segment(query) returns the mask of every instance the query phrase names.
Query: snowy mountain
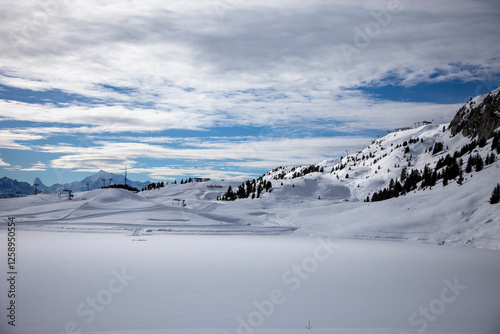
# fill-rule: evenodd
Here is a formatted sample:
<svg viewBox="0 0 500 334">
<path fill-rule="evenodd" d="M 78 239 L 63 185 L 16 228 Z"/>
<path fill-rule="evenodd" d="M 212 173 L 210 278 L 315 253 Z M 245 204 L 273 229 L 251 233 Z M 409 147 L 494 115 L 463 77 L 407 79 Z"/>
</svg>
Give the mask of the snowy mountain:
<svg viewBox="0 0 500 334">
<path fill-rule="evenodd" d="M 48 187 L 44 184 L 40 178 L 36 177 L 31 184 L 37 193 L 46 192 L 48 191 Z"/>
<path fill-rule="evenodd" d="M 35 184 L 37 184 L 37 189 L 38 193 L 44 192 L 47 193 L 57 193 L 62 189 L 68 189 L 77 192 L 98 189 L 104 186 L 109 186 L 109 183 L 114 184 L 125 184 L 125 176 L 102 171 L 102 170 L 82 180 L 64 184 L 59 184 L 59 183 L 49 186 L 44 185 L 41 179 L 37 177 L 31 184 L 24 182 L 19 182 L 5 177 L 0 180 L 0 197 L 9 197 L 22 196 L 34 194 L 35 190 Z M 127 178 L 127 185 L 140 189 L 145 187 L 151 182 L 143 182 L 133 181 Z"/>
<path fill-rule="evenodd" d="M 97 189 L 103 186 L 109 186 L 110 182 L 113 184 L 125 184 L 125 179 L 124 175 L 120 175 L 107 172 L 101 170 L 101 171 L 84 179 L 78 183 L 73 183 L 66 186 L 73 190 L 73 188 L 86 190 L 87 188 L 86 184 L 89 184 L 89 189 Z M 127 185 L 140 189 L 148 185 L 151 182 L 143 182 L 133 181 L 127 178 Z"/>
<path fill-rule="evenodd" d="M 83 180 L 65 184 L 64 185 L 56 184 L 52 186 L 45 189 L 46 191 L 54 193 L 58 192 L 61 189 L 68 189 L 74 192 L 86 191 L 88 190 L 99 189 L 104 186 L 106 187 L 110 184 L 125 184 L 125 179 L 124 175 L 115 174 L 100 170 L 100 171 L 90 176 L 83 179 Z M 127 178 L 127 185 L 140 189 L 147 186 L 151 182 L 143 182 L 133 181 Z"/>
<path fill-rule="evenodd" d="M 34 193 L 35 187 L 31 186 L 28 182 L 22 182 L 5 177 L 0 178 L 0 198 L 7 198 L 19 196 L 29 195 Z"/>
<path fill-rule="evenodd" d="M 263 180 L 298 180 L 308 175 L 324 182 L 342 184 L 349 188 L 351 200 L 380 200 L 404 195 L 410 192 L 429 190 L 438 185 L 442 187 L 451 183 L 479 182 L 481 178 L 491 179 L 492 188 L 498 180 L 491 173 L 499 168 L 497 156 L 499 152 L 499 132 L 495 132 L 500 126 L 500 88 L 488 94 L 476 97 L 459 110 L 450 124 L 427 125 L 414 129 L 391 133 L 382 138 L 374 140 L 371 145 L 360 151 L 338 159 L 325 160 L 313 166 L 279 167 L 265 174 Z M 321 191 L 316 191 L 313 196 L 322 196 Z M 328 195 L 329 187 L 323 187 L 325 191 L 324 195 Z M 276 181 L 272 186 L 276 189 Z M 289 195 L 281 191 L 281 195 Z"/>
<path fill-rule="evenodd" d="M 48 187 L 44 184 L 43 183 L 40 178 L 36 177 L 31 184 L 33 187 L 35 184 L 40 188 L 45 188 Z"/>
</svg>

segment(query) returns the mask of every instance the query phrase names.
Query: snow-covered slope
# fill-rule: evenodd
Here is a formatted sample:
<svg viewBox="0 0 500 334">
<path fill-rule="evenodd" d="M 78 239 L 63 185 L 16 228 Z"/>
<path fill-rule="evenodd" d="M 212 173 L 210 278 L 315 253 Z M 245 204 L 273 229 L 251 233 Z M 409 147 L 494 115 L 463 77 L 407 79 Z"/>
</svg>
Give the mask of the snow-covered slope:
<svg viewBox="0 0 500 334">
<path fill-rule="evenodd" d="M 279 186 L 279 181 L 295 179 L 294 183 L 300 183 L 299 179 L 315 179 L 326 183 L 343 185 L 349 187 L 351 193 L 350 200 L 362 200 L 389 185 L 391 179 L 399 179 L 404 168 L 409 172 L 413 169 L 422 171 L 426 165 L 434 169 L 438 161 L 449 154 L 452 156 L 472 140 L 460 134 L 454 136 L 447 130 L 448 124 L 439 125 L 429 125 L 410 130 L 392 133 L 382 138 L 374 140 L 371 145 L 360 151 L 341 158 L 322 161 L 315 166 L 322 166 L 325 172 L 308 174 L 304 177 L 293 177 L 308 167 L 282 168 L 274 170 L 264 175 L 264 179 L 273 181 L 273 187 Z M 484 160 L 491 152 L 491 139 L 485 147 L 477 147 L 472 151 L 460 157 L 464 162 L 463 169 L 469 156 L 479 153 Z M 433 154 L 433 149 L 436 143 L 443 143 L 443 149 Z M 494 176 L 487 173 L 471 173 L 480 177 L 492 178 Z M 498 168 L 498 161 L 484 168 L 491 172 L 491 169 Z M 465 176 L 467 181 L 471 176 Z M 327 191 L 331 190 L 327 186 Z"/>
<path fill-rule="evenodd" d="M 464 174 L 465 182 L 470 181 L 472 177 L 485 178 L 493 182 L 497 179 L 494 170 L 498 168 L 498 160 L 495 156 L 490 163 L 486 162 L 486 158 L 492 154 L 499 155 L 492 146 L 492 136 L 500 126 L 500 87 L 490 93 L 476 97 L 461 108 L 452 122 L 445 124 L 426 125 L 415 129 L 391 133 L 382 138 L 376 139 L 367 147 L 362 150 L 341 158 L 322 161 L 313 166 L 285 167 L 279 167 L 267 173 L 262 177 L 266 180 L 285 180 L 296 179 L 295 183 L 299 182 L 298 178 L 307 175 L 304 179 L 314 178 L 326 183 L 335 184 L 335 180 L 350 188 L 351 199 L 358 200 L 364 200 L 389 185 L 391 179 L 395 181 L 401 178 L 401 174 L 405 168 L 408 175 L 413 169 L 423 173 L 426 166 L 433 171 L 437 168 L 437 172 L 443 172 L 445 166 L 438 167 L 439 161 L 449 155 L 457 158 L 457 163 L 461 161 L 460 167 L 465 171 L 466 163 L 470 157 L 479 154 L 486 163 L 486 172 Z M 471 148 L 464 150 L 465 146 L 470 144 Z M 320 196 L 322 191 L 313 193 Z M 442 184 L 442 180 L 438 179 L 438 183 Z M 419 186 L 427 188 L 419 182 Z M 311 173 L 320 170 L 321 173 Z M 442 147 L 436 148 L 436 144 Z M 327 192 L 331 190 L 327 186 Z M 274 182 L 273 187 L 278 183 Z"/>
</svg>

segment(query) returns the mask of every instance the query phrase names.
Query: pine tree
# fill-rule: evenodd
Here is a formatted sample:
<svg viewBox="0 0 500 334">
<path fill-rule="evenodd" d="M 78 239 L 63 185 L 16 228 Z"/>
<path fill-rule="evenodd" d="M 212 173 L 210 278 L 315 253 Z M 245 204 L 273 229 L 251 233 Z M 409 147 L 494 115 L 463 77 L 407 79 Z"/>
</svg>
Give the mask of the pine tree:
<svg viewBox="0 0 500 334">
<path fill-rule="evenodd" d="M 265 184 L 265 188 L 266 192 L 271 192 L 272 190 L 272 185 L 271 181 L 267 181 L 266 186 Z"/>
<path fill-rule="evenodd" d="M 467 163 L 467 165 L 465 171 L 465 172 L 469 174 L 470 173 L 472 172 L 473 160 L 472 156 L 469 156 Z"/>
<path fill-rule="evenodd" d="M 399 197 L 400 193 L 402 192 L 403 188 L 400 182 L 398 181 L 396 181 L 392 190 L 392 197 Z"/>
<path fill-rule="evenodd" d="M 477 154 L 476 160 L 475 171 L 477 172 L 481 171 L 484 167 L 484 162 L 479 154 Z"/>
<path fill-rule="evenodd" d="M 495 150 L 500 154 L 500 131 L 498 132 L 496 132 L 493 138 L 492 145 L 491 144 L 491 149 L 492 151 Z"/>
<path fill-rule="evenodd" d="M 438 178 L 438 175 L 436 171 L 435 170 L 432 174 L 429 185 L 431 187 L 435 186 Z"/>
<path fill-rule="evenodd" d="M 490 199 L 490 203 L 492 204 L 496 204 L 500 202 L 500 184 L 497 184 L 493 191 L 491 196 Z"/>
<path fill-rule="evenodd" d="M 408 168 L 404 167 L 401 172 L 400 178 L 401 182 L 404 182 L 406 180 L 407 176 L 407 169 Z"/>
<path fill-rule="evenodd" d="M 492 152 L 491 154 L 488 154 L 485 160 L 485 164 L 488 165 L 492 164 L 494 163 L 496 159 L 496 155 Z"/>
<path fill-rule="evenodd" d="M 423 180 L 421 184 L 421 188 L 426 188 L 424 187 L 430 186 L 432 176 L 432 172 L 430 168 L 426 165 L 425 165 L 422 177 Z"/>
<path fill-rule="evenodd" d="M 445 173 L 447 177 L 449 180 L 454 179 L 460 174 L 460 167 L 458 164 L 457 160 L 450 157 L 450 159 L 444 173 Z"/>
<path fill-rule="evenodd" d="M 432 153 L 433 155 L 443 150 L 444 146 L 445 145 L 441 142 L 436 142 L 433 149 Z"/>
<path fill-rule="evenodd" d="M 236 198 L 236 196 L 232 189 L 232 188 L 231 184 L 228 188 L 227 192 L 223 195 L 221 199 L 227 201 L 234 201 Z"/>
<path fill-rule="evenodd" d="M 457 181 L 458 184 L 461 185 L 462 185 L 464 181 L 463 172 L 461 167 L 459 167 L 459 177 Z"/>
</svg>

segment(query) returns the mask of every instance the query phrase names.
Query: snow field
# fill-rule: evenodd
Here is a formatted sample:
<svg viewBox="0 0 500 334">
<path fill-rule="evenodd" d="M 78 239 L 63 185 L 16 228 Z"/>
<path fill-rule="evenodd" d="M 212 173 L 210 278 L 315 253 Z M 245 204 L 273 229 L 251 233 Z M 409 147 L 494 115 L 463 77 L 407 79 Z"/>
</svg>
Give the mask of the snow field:
<svg viewBox="0 0 500 334">
<path fill-rule="evenodd" d="M 162 235 L 143 236 L 140 243 L 135 237 L 117 234 L 83 233 L 60 233 L 33 231 L 20 231 L 18 291 L 18 316 L 16 329 L 7 327 L 6 322 L 1 323 L 2 333 L 62 333 L 66 332 L 99 333 L 264 333 L 415 333 L 423 330 L 427 333 L 497 333 L 500 325 L 497 315 L 500 308 L 498 281 L 500 274 L 500 259 L 494 251 L 426 245 L 281 236 L 244 236 Z M 313 329 L 305 330 L 309 320 Z"/>
</svg>

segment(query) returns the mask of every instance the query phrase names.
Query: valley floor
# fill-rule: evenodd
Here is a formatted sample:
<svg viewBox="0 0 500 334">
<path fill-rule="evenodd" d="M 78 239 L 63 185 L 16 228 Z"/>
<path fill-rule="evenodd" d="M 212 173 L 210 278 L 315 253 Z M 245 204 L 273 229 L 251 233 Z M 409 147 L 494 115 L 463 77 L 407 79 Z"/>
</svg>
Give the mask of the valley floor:
<svg viewBox="0 0 500 334">
<path fill-rule="evenodd" d="M 155 235 L 138 237 L 114 233 L 61 233 L 34 231 L 19 231 L 16 327 L 9 326 L 4 318 L 0 326 L 2 333 L 88 333 L 98 334 L 222 333 L 342 333 L 359 334 L 450 333 L 459 334 L 498 333 L 500 302 L 500 258 L 496 251 L 427 245 L 301 237 L 287 235 L 273 236 L 238 235 Z M 6 280 L 1 280 L 2 291 L 7 291 Z M 2 310 L 8 309 L 3 295 Z"/>
</svg>

